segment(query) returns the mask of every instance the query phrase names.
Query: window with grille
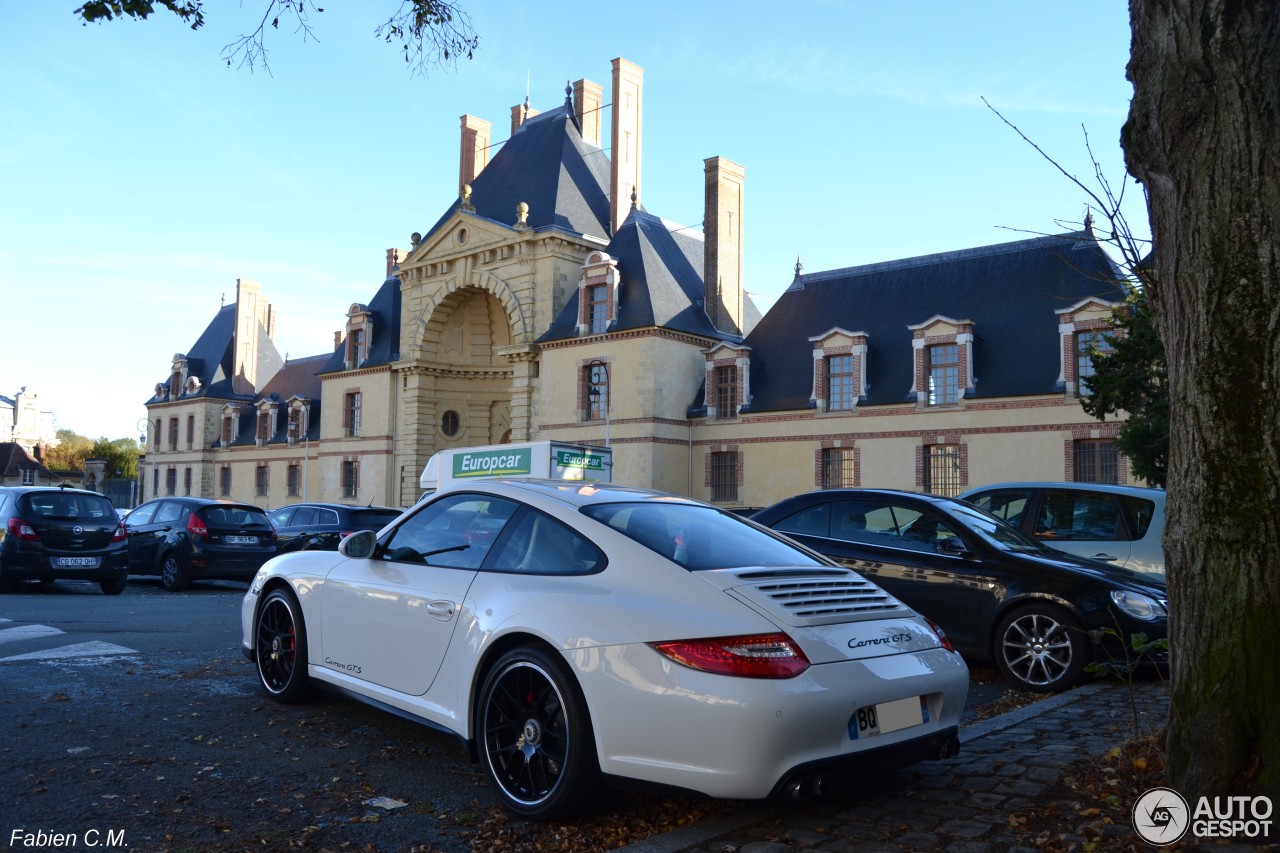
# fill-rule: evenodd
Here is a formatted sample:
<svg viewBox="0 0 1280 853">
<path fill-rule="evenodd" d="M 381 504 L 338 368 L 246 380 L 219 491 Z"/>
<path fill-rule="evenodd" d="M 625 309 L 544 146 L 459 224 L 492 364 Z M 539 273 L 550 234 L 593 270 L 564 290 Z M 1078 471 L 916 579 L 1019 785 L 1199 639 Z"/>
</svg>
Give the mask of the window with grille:
<svg viewBox="0 0 1280 853">
<path fill-rule="evenodd" d="M 931 445 L 924 448 L 925 455 L 924 476 L 924 490 L 930 493 L 953 498 L 962 491 L 961 464 L 961 454 L 959 445 L 944 444 L 946 445 Z"/>
<path fill-rule="evenodd" d="M 822 450 L 821 459 L 821 474 L 820 487 L 824 489 L 851 488 L 856 486 L 855 477 L 856 473 L 855 454 L 853 448 L 827 448 Z"/>
<path fill-rule="evenodd" d="M 176 494 L 176 488 L 177 472 L 175 468 L 170 467 L 166 470 L 165 479 L 165 495 L 172 496 Z"/>
<path fill-rule="evenodd" d="M 221 441 L 224 446 L 229 445 L 233 439 L 233 427 L 235 420 L 234 414 L 223 417 L 222 426 L 222 430 Z"/>
<path fill-rule="evenodd" d="M 193 475 L 192 467 L 188 466 L 184 470 L 184 494 L 188 496 L 192 495 Z"/>
<path fill-rule="evenodd" d="M 289 497 L 295 497 L 300 495 L 300 467 L 296 464 L 290 464 L 287 469 L 287 492 Z"/>
<path fill-rule="evenodd" d="M 179 432 L 179 422 L 177 417 L 173 417 L 169 419 L 169 450 L 174 451 L 178 450 Z"/>
<path fill-rule="evenodd" d="M 356 437 L 360 435 L 361 410 L 361 392 L 347 392 L 344 399 L 343 424 L 345 435 L 349 437 Z"/>
<path fill-rule="evenodd" d="M 365 361 L 367 352 L 366 345 L 366 333 L 364 329 L 354 329 L 349 333 L 348 340 L 348 358 L 353 369 Z"/>
<path fill-rule="evenodd" d="M 960 380 L 959 346 L 955 344 L 940 344 L 928 347 L 929 371 L 929 405 L 948 405 L 958 403 L 961 397 Z"/>
<path fill-rule="evenodd" d="M 1118 456 L 1115 442 L 1111 440 L 1081 440 L 1074 443 L 1074 478 L 1076 482 L 1089 482 L 1118 484 Z"/>
<path fill-rule="evenodd" d="M 226 497 L 230 495 L 231 491 L 232 480 L 231 469 L 229 465 L 223 465 L 220 469 L 219 475 L 220 495 Z"/>
<path fill-rule="evenodd" d="M 266 496 L 268 493 L 269 479 L 269 469 L 267 465 L 258 465 L 255 471 L 255 492 L 257 496 Z"/>
<path fill-rule="evenodd" d="M 1096 373 L 1093 357 L 1094 352 L 1101 356 L 1106 356 L 1114 353 L 1114 346 L 1108 338 L 1108 331 L 1103 330 L 1077 332 L 1076 339 L 1078 391 L 1080 396 L 1089 396 L 1091 392 L 1089 386 L 1089 381 Z"/>
<path fill-rule="evenodd" d="M 840 355 L 827 358 L 827 411 L 845 411 L 852 410 L 854 406 L 854 388 L 853 359 L 852 355 Z"/>
<path fill-rule="evenodd" d="M 606 366 L 601 364 L 594 364 L 584 368 L 587 387 L 587 420 L 604 420 L 607 416 L 609 404 L 609 374 Z"/>
<path fill-rule="evenodd" d="M 711 469 L 710 473 L 711 497 L 712 501 L 736 501 L 738 497 L 738 453 L 734 451 L 727 452 L 712 452 L 711 457 Z"/>
<path fill-rule="evenodd" d="M 715 368 L 716 400 L 716 418 L 734 418 L 737 414 L 738 390 L 738 370 L 736 366 L 723 366 Z"/>
<path fill-rule="evenodd" d="M 356 498 L 358 489 L 358 462 L 354 461 L 346 461 L 342 463 L 341 472 L 341 482 L 342 494 L 344 498 Z"/>
<path fill-rule="evenodd" d="M 195 438 L 195 420 L 194 415 L 187 415 L 187 425 L 186 429 L 188 450 L 194 448 Z"/>
<path fill-rule="evenodd" d="M 590 286 L 586 288 L 587 302 L 587 318 L 588 326 L 590 334 L 602 334 L 607 331 L 608 319 L 608 286 L 604 284 Z"/>
</svg>

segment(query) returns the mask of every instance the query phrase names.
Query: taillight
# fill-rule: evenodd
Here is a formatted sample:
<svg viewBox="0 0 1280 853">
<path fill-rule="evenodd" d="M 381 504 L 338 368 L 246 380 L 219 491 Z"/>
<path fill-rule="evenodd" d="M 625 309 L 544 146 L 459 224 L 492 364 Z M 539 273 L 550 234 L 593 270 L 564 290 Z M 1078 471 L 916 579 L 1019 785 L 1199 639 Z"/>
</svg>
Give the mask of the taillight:
<svg viewBox="0 0 1280 853">
<path fill-rule="evenodd" d="M 780 632 L 771 634 L 723 637 L 654 643 L 649 645 L 673 661 L 694 669 L 722 674 L 754 678 L 790 678 L 798 675 L 810 667 L 810 662 L 794 641 L 785 634 Z"/>
<path fill-rule="evenodd" d="M 957 651 L 947 636 L 943 628 L 932 620 L 925 617 L 925 620 L 937 636 L 943 648 L 948 651 L 953 652 Z"/>
<path fill-rule="evenodd" d="M 188 533 L 194 536 L 208 536 L 208 530 L 205 524 L 194 512 L 189 515 L 186 528 Z"/>
<path fill-rule="evenodd" d="M 111 542 L 114 543 L 125 541 L 127 541 L 127 530 L 123 522 L 119 522 L 115 532 L 112 537 Z"/>
<path fill-rule="evenodd" d="M 8 518 L 7 527 L 10 534 L 21 540 L 37 542 L 42 541 L 33 528 L 23 519 L 16 517 Z"/>
</svg>

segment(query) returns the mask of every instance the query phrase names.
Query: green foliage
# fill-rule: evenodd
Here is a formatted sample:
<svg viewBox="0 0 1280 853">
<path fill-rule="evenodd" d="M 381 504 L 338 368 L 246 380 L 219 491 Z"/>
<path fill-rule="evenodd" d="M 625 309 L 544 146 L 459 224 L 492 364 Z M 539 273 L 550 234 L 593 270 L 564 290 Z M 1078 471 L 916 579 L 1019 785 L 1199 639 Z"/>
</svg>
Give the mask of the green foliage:
<svg viewBox="0 0 1280 853">
<path fill-rule="evenodd" d="M 60 445 L 48 449 L 44 455 L 44 466 L 56 471 L 71 472 L 83 471 L 86 459 L 101 459 L 106 463 L 104 477 L 111 479 L 119 478 L 132 479 L 137 477 L 139 446 L 134 438 L 109 440 L 104 437 L 94 441 L 73 431 L 64 429 L 57 432 Z"/>
<path fill-rule="evenodd" d="M 1167 480 L 1169 447 L 1169 391 L 1165 350 L 1156 330 L 1146 293 L 1136 289 L 1123 305 L 1117 307 L 1112 316 L 1116 335 L 1106 336 L 1115 349 L 1110 353 L 1091 353 L 1096 373 L 1089 380 L 1090 396 L 1080 398 L 1085 413 L 1104 421 L 1107 415 L 1125 412 L 1129 419 L 1120 427 L 1117 437 L 1117 448 L 1129 459 L 1132 472 L 1154 486 L 1163 487 Z"/>
<path fill-rule="evenodd" d="M 85 25 L 91 22 L 109 21 L 121 17 L 131 17 L 137 19 L 145 19 L 156 10 L 154 6 L 158 5 L 176 14 L 184 21 L 189 21 L 193 30 L 200 28 L 204 23 L 202 0 L 91 0 L 74 11 L 80 17 Z"/>
<path fill-rule="evenodd" d="M 1128 687 L 1131 713 L 1132 736 L 1136 739 L 1142 734 L 1139 730 L 1140 717 L 1133 680 L 1136 669 L 1145 661 L 1152 662 L 1159 661 L 1167 657 L 1170 647 L 1168 639 L 1150 640 L 1144 631 L 1131 635 L 1123 662 L 1107 660 L 1091 662 L 1084 670 L 1099 677 L 1116 676 Z M 1122 641 L 1124 640 L 1116 629 L 1106 628 L 1103 633 Z"/>
<path fill-rule="evenodd" d="M 55 433 L 60 442 L 57 446 L 46 448 L 43 455 L 43 464 L 48 468 L 55 471 L 83 471 L 85 459 L 90 457 L 93 444 L 91 440 L 70 430 L 60 429 Z"/>
</svg>

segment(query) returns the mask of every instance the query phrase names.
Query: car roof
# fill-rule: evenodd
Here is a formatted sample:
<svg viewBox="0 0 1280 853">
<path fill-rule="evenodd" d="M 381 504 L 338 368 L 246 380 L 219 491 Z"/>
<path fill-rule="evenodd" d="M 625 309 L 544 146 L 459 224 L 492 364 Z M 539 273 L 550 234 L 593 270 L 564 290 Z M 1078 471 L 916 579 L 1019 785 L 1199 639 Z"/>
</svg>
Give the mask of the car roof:
<svg viewBox="0 0 1280 853">
<path fill-rule="evenodd" d="M 145 503 L 153 503 L 161 501 L 172 501 L 198 508 L 203 508 L 209 506 L 230 506 L 265 512 L 262 508 L 255 505 L 229 499 L 196 497 L 192 496 L 162 496 L 153 498 Z"/>
<path fill-rule="evenodd" d="M 400 508 L 375 505 L 352 505 L 327 502 L 300 502 L 282 506 L 271 512 L 277 512 L 281 510 L 302 507 L 322 508 L 338 510 L 371 510 L 380 511 L 403 512 Z"/>
<path fill-rule="evenodd" d="M 490 491 L 512 497 L 518 497 L 520 493 L 530 494 L 580 507 L 593 504 L 644 501 L 648 500 L 693 505 L 705 505 L 698 501 L 665 492 L 617 484 L 589 481 L 524 478 L 514 479 L 494 478 L 456 483 L 440 493 L 449 493 L 471 491 Z"/>
<path fill-rule="evenodd" d="M 61 493 L 91 495 L 105 498 L 106 496 L 96 491 L 71 487 L 51 486 L 0 486 L 0 491 L 11 494 L 18 495 L 34 493 Z"/>
<path fill-rule="evenodd" d="M 959 495 L 962 499 L 966 495 L 998 489 L 1009 488 L 1068 488 L 1083 491 L 1089 491 L 1146 497 L 1163 496 L 1166 490 L 1154 488 L 1100 483 L 1053 481 L 1019 481 L 988 484 L 967 489 Z"/>
</svg>

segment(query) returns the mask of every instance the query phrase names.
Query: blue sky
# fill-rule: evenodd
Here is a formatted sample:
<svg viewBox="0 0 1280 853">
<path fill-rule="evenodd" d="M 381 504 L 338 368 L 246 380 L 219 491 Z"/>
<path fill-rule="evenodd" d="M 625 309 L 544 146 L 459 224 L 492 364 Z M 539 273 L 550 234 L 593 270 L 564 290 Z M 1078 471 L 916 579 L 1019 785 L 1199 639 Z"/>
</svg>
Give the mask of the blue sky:
<svg viewBox="0 0 1280 853">
<path fill-rule="evenodd" d="M 650 212 L 696 228 L 702 220 L 704 158 L 721 155 L 746 166 L 745 285 L 765 310 L 791 281 L 797 254 L 810 272 L 997 243 L 1078 228 L 1089 199 L 985 107 L 983 96 L 1074 175 L 1096 188 L 1084 136 L 1116 189 L 1125 176 L 1118 138 L 1133 89 L 1123 77 L 1130 44 L 1126 4 L 1109 0 L 1059 4 L 796 0 L 786 3 L 651 0 L 642 4 L 463 0 L 481 40 L 476 56 L 453 71 L 411 76 L 397 49 L 374 37 L 373 29 L 396 10 L 399 0 L 325 4 L 308 41 L 285 26 L 269 35 L 270 73 L 225 67 L 220 49 L 257 24 L 265 2 L 207 2 L 207 26 L 194 33 L 170 14 L 82 27 L 72 13 L 79 0 L 6 1 L 0 4 L 0 291 L 5 295 L 0 351 L 0 395 L 28 386 L 63 427 L 94 438 L 135 436 L 153 386 L 166 377 L 173 354 L 187 351 L 241 278 L 258 280 L 278 313 L 276 347 L 294 358 L 330 351 L 351 302 L 369 300 L 383 278 L 386 248 L 408 246 L 411 232 L 426 232 L 456 195 L 460 116 L 467 112 L 493 122 L 495 142 L 506 137 L 511 107 L 526 98 L 539 110 L 563 103 L 565 81 L 587 77 L 609 88 L 611 59 L 620 55 L 645 68 L 641 201 Z M 1147 231 L 1140 188 L 1129 182 L 1126 213 L 1138 231 Z"/>
</svg>

